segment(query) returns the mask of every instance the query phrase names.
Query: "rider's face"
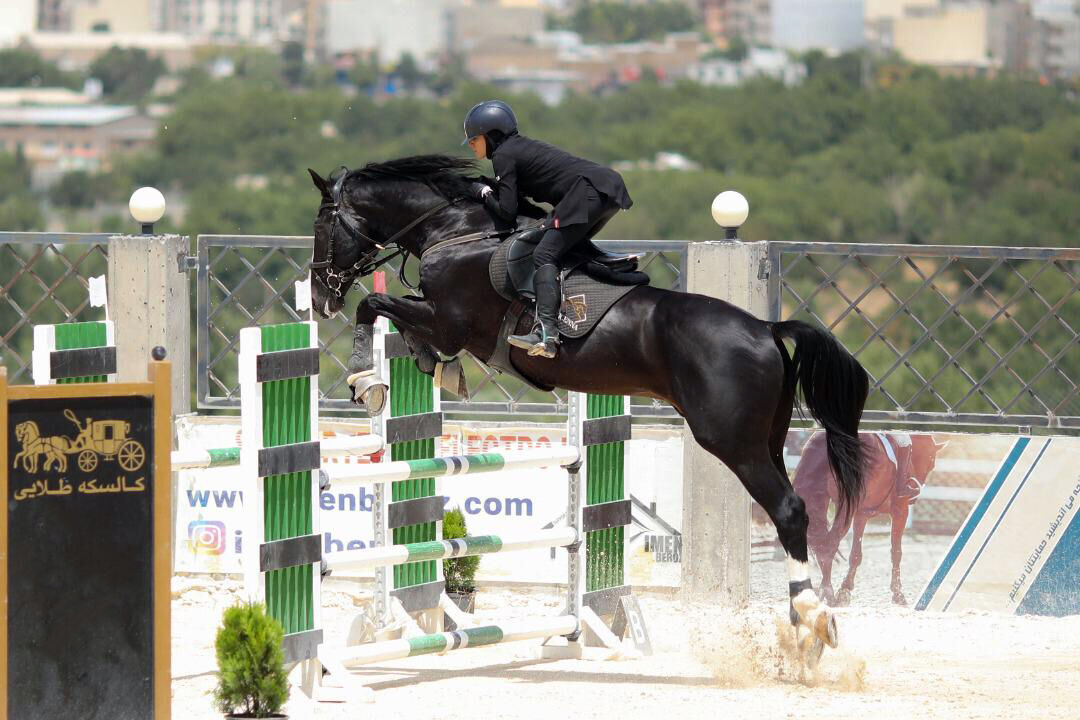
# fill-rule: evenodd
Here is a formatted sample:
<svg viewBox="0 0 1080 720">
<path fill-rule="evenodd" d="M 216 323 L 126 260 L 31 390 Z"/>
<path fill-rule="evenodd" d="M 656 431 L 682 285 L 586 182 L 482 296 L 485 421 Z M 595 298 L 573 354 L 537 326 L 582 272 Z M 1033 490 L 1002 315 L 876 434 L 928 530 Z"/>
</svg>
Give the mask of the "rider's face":
<svg viewBox="0 0 1080 720">
<path fill-rule="evenodd" d="M 484 159 L 486 156 L 486 139 L 482 134 L 470 139 L 468 144 L 473 151 L 477 159 Z"/>
</svg>

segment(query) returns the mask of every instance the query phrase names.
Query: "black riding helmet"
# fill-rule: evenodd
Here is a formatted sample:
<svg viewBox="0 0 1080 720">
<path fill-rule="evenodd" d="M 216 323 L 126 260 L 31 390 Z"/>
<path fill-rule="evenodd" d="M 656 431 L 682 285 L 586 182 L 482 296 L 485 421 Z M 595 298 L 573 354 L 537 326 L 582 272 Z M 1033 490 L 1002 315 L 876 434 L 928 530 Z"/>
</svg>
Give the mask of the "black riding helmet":
<svg viewBox="0 0 1080 720">
<path fill-rule="evenodd" d="M 489 156 L 497 142 L 517 132 L 517 120 L 513 110 L 507 103 L 497 100 L 488 100 L 477 104 L 467 113 L 464 123 L 465 139 L 463 145 L 475 137 L 483 135 L 489 140 Z"/>
</svg>

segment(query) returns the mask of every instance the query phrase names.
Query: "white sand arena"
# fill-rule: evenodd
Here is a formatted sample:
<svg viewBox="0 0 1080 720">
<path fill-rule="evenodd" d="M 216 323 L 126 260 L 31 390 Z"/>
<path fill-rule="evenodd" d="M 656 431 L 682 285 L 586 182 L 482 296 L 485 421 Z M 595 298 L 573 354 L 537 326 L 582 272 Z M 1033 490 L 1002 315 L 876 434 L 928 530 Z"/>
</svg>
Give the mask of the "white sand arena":
<svg viewBox="0 0 1080 720">
<path fill-rule="evenodd" d="M 815 677 L 802 677 L 789 651 L 785 580 L 782 562 L 754 562 L 752 576 L 753 604 L 739 612 L 684 606 L 675 598 L 649 594 L 641 599 L 656 651 L 652 657 L 628 661 L 538 660 L 538 640 L 393 661 L 352 671 L 377 691 L 375 704 L 322 704 L 313 709 L 316 718 L 403 717 L 461 719 L 641 718 L 676 717 L 682 719 L 757 718 L 904 720 L 931 718 L 1069 718 L 1080 705 L 1080 616 L 1065 618 L 1016 617 L 976 613 L 942 615 L 892 607 L 888 601 L 887 539 L 870 537 L 852 608 L 838 610 L 840 650 L 827 650 Z M 189 720 L 220 718 L 209 695 L 214 683 L 213 634 L 223 608 L 237 599 L 238 582 L 204 577 L 174 578 L 173 625 L 173 717 Z M 564 596 L 556 590 L 527 592 L 501 589 L 480 591 L 477 616 L 499 618 L 558 614 Z M 366 601 L 354 582 L 332 578 L 324 588 L 324 621 L 328 642 L 341 642 L 353 613 Z M 913 571 L 938 553 L 935 542 L 907 544 L 904 565 Z M 309 717 L 305 705 L 292 701 L 288 708 L 294 718 Z M 907 591 L 910 599 L 922 588 L 913 581 Z"/>
</svg>

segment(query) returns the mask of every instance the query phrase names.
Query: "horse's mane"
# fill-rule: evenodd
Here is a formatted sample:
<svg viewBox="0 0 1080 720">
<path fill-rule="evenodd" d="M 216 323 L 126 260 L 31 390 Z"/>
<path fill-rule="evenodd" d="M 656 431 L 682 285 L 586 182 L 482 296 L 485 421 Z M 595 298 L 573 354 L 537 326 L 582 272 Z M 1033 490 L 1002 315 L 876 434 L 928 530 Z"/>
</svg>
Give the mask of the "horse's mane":
<svg viewBox="0 0 1080 720">
<path fill-rule="evenodd" d="M 354 182 L 409 181 L 421 183 L 427 186 L 435 192 L 449 199 L 456 198 L 466 194 L 471 181 L 463 174 L 470 171 L 475 173 L 477 169 L 475 162 L 469 159 L 436 154 L 428 154 L 405 157 L 378 163 L 373 162 L 349 172 L 346 180 Z"/>
</svg>

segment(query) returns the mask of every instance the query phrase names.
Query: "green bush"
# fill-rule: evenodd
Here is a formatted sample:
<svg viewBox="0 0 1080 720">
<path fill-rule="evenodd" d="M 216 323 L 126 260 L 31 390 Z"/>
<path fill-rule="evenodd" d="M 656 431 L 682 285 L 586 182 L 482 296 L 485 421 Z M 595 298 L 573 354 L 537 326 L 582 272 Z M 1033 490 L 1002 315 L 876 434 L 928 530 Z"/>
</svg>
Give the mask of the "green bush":
<svg viewBox="0 0 1080 720">
<path fill-rule="evenodd" d="M 456 593 L 470 593 L 475 591 L 475 577 L 480 560 L 478 555 L 469 557 L 451 558 L 443 560 L 445 581 L 447 592 Z M 465 518 L 459 507 L 445 512 L 443 522 L 443 539 L 452 539 L 466 537 L 467 533 Z"/>
<path fill-rule="evenodd" d="M 218 684 L 213 694 L 218 708 L 223 713 L 236 713 L 239 717 L 264 718 L 276 716 L 289 697 L 289 687 L 282 649 L 283 629 L 280 623 L 266 614 L 262 605 L 242 603 L 226 609 L 222 626 L 218 631 L 215 644 L 218 667 Z"/>
</svg>

